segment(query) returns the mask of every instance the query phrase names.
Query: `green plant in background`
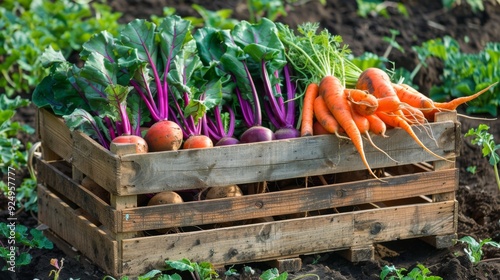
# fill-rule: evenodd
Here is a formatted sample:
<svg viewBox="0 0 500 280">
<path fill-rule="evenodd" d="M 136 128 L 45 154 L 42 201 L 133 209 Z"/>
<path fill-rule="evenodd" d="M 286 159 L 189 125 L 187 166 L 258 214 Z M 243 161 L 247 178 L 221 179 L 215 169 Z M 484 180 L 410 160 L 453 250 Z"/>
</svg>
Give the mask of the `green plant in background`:
<svg viewBox="0 0 500 280">
<path fill-rule="evenodd" d="M 217 279 L 218 275 L 214 268 L 212 264 L 208 262 L 204 262 L 196 263 L 198 262 L 193 262 L 185 258 L 178 261 L 164 261 L 167 265 L 167 270 L 188 271 L 191 275 L 193 280 L 200 280 Z"/>
<path fill-rule="evenodd" d="M 27 265 L 31 263 L 32 258 L 29 253 L 30 249 L 36 248 L 39 249 L 53 249 L 53 243 L 45 237 L 41 231 L 34 228 L 31 228 L 28 233 L 28 229 L 25 225 L 16 224 L 14 229 L 6 223 L 0 223 L 0 237 L 6 242 L 0 241 L 0 257 L 4 259 L 9 265 L 11 250 L 10 246 L 15 247 L 15 266 L 18 267 Z M 15 236 L 10 234 L 14 230 Z M 3 268 L 5 271 L 6 267 Z"/>
<path fill-rule="evenodd" d="M 489 163 L 493 166 L 496 180 L 499 189 L 500 191 L 500 178 L 498 169 L 498 165 L 500 162 L 500 156 L 497 152 L 500 148 L 500 144 L 496 144 L 493 135 L 488 132 L 489 126 L 485 124 L 481 124 L 476 128 L 471 128 L 465 135 L 465 137 L 474 137 L 471 141 L 472 144 L 480 146 L 482 149 L 482 153 L 483 157 L 489 157 Z"/>
<path fill-rule="evenodd" d="M 285 1 L 279 0 L 247 0 L 246 2 L 249 13 L 249 17 L 248 21 L 255 23 L 260 21 L 264 16 L 272 21 L 276 21 L 279 17 L 283 17 L 287 16 L 287 10 L 288 10 L 294 7 L 304 5 L 313 0 L 289 0 Z M 326 0 L 318 0 L 322 5 L 326 5 Z"/>
<path fill-rule="evenodd" d="M 18 108 L 27 106 L 30 102 L 29 100 L 23 99 L 19 96 L 15 98 L 9 98 L 5 95 L 0 95 L 0 173 L 7 174 L 9 168 L 19 169 L 25 166 L 27 162 L 27 154 L 24 150 L 24 147 L 20 140 L 15 137 L 19 134 L 24 133 L 30 134 L 34 133 L 34 129 L 28 125 L 23 124 L 12 120 Z"/>
<path fill-rule="evenodd" d="M 192 4 L 192 8 L 200 15 L 200 17 L 190 16 L 184 17 L 185 20 L 189 20 L 194 27 L 200 28 L 205 26 L 210 27 L 224 29 L 231 29 L 235 26 L 238 21 L 231 17 L 233 11 L 230 9 L 222 9 L 215 11 L 211 11 L 200 5 Z M 162 16 L 153 15 L 150 17 L 152 22 L 159 24 L 163 17 L 171 16 L 175 14 L 176 12 L 175 8 L 169 7 L 164 7 Z"/>
<path fill-rule="evenodd" d="M 9 168 L 13 169 L 18 172 L 27 166 L 28 158 L 27 149 L 31 148 L 32 143 L 26 143 L 26 148 L 23 144 L 16 136 L 23 134 L 34 134 L 34 129 L 28 125 L 17 122 L 12 120 L 17 109 L 29 105 L 29 101 L 18 96 L 14 98 L 9 98 L 5 95 L 0 95 L 0 175 L 3 176 L 8 173 Z M 37 211 L 37 197 L 35 193 L 36 181 L 34 173 L 28 178 L 24 178 L 22 182 L 13 182 L 17 186 L 16 191 L 16 199 L 18 211 L 22 210 Z M 10 187 L 4 181 L 0 181 L 0 191 L 6 196 Z"/>
<path fill-rule="evenodd" d="M 391 35 L 390 37 L 384 36 L 383 41 L 389 44 L 382 56 L 369 52 L 365 52 L 361 55 L 355 58 L 351 53 L 348 58 L 357 66 L 362 70 L 372 67 L 374 67 L 386 70 L 388 69 L 388 64 L 393 64 L 388 58 L 392 50 L 396 49 L 403 53 L 404 53 L 404 50 L 400 44 L 396 41 L 396 37 L 401 33 L 397 30 L 391 29 L 389 31 Z"/>
<path fill-rule="evenodd" d="M 75 1 L 65 0 L 49 1 L 35 0 L 21 1 L 5 0 L 0 10 L 0 93 L 5 93 L 10 97 L 16 94 L 29 93 L 41 80 L 47 74 L 47 70 L 41 65 L 39 58 L 43 52 L 49 45 L 63 53 L 67 59 L 76 51 L 80 50 L 82 44 L 88 40 L 92 34 L 107 29 L 110 33 L 117 32 L 119 28 L 118 20 L 121 14 L 111 12 L 111 8 L 104 3 L 94 2 L 90 4 L 86 1 Z"/>
<path fill-rule="evenodd" d="M 465 236 L 457 240 L 460 242 L 466 244 L 466 246 L 464 249 L 465 252 L 473 264 L 477 264 L 482 260 L 483 254 L 482 248 L 486 245 L 494 246 L 495 247 L 500 248 L 500 244 L 496 242 L 492 241 L 492 239 L 491 238 L 487 238 L 479 241 L 479 242 L 474 238 L 470 236 Z"/>
<path fill-rule="evenodd" d="M 357 12 L 360 17 L 366 18 L 369 16 L 377 16 L 379 15 L 386 18 L 391 18 L 386 8 L 391 7 L 397 9 L 399 13 L 400 13 L 406 17 L 410 16 L 404 4 L 391 1 L 375 0 L 356 0 L 358 6 L 357 8 Z"/>
<path fill-rule="evenodd" d="M 484 11 L 484 4 L 485 0 L 465 0 L 464 2 L 468 4 L 471 8 L 474 13 L 476 13 L 480 11 Z M 460 0 L 442 0 L 443 7 L 447 9 L 451 9 L 455 6 L 462 5 L 462 1 Z M 490 2 L 500 4 L 500 0 L 490 0 Z"/>
<path fill-rule="evenodd" d="M 407 273 L 407 269 L 403 268 L 397 268 L 393 265 L 388 267 L 388 265 L 384 266 L 380 274 L 380 279 L 382 280 L 386 279 L 390 280 L 394 280 L 398 279 L 403 280 L 412 280 L 410 279 L 419 280 L 439 280 L 443 279 L 439 276 L 428 275 L 432 272 L 428 268 L 421 264 L 417 264 L 417 266 Z"/>
<path fill-rule="evenodd" d="M 456 40 L 446 35 L 445 37 L 431 40 L 425 42 L 420 46 L 413 47 L 413 49 L 418 55 L 420 62 L 419 66 L 415 73 L 420 69 L 420 66 L 426 66 L 425 60 L 430 57 L 435 57 L 443 61 L 444 65 L 443 73 L 441 77 L 442 85 L 432 87 L 429 93 L 430 97 L 436 101 L 444 101 L 448 99 L 471 95 L 500 80 L 500 42 L 491 42 L 487 43 L 482 51 L 476 54 L 464 53 L 460 50 L 460 45 Z M 497 116 L 498 108 L 500 105 L 500 87 L 494 87 L 469 103 L 466 109 L 467 114 L 482 113 L 487 113 L 493 116 Z"/>
</svg>

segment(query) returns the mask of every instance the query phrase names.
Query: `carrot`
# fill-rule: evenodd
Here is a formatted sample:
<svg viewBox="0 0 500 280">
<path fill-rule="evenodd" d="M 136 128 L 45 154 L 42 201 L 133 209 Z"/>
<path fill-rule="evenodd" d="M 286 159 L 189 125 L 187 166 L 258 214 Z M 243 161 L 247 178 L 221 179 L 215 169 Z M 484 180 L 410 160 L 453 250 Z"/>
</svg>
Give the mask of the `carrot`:
<svg viewBox="0 0 500 280">
<path fill-rule="evenodd" d="M 365 116 L 367 119 L 369 123 L 369 131 L 377 135 L 379 135 L 383 137 L 388 137 L 385 133 L 387 128 L 385 123 L 376 115 L 378 114 L 374 114 L 366 116 Z"/>
<path fill-rule="evenodd" d="M 484 89 L 472 95 L 468 96 L 466 96 L 454 99 L 448 102 L 442 103 L 436 102 L 434 103 L 435 107 L 439 109 L 445 111 L 443 110 L 449 111 L 456 110 L 457 107 L 478 97 L 482 94 L 487 91 L 492 87 L 494 86 L 499 82 L 495 82 Z"/>
<path fill-rule="evenodd" d="M 373 95 L 378 98 L 391 97 L 397 98 L 397 94 L 388 75 L 384 70 L 377 68 L 372 67 L 368 68 L 361 73 L 356 84 L 356 89 L 366 90 Z"/>
<path fill-rule="evenodd" d="M 496 85 L 499 82 L 495 82 L 482 90 L 472 95 L 458 98 L 452 100 L 448 102 L 432 102 L 433 107 L 424 107 L 426 110 L 422 110 L 426 119 L 431 121 L 434 119 L 434 115 L 438 112 L 445 111 L 452 111 L 457 109 L 461 105 L 474 99 L 478 97 L 482 94 L 487 91 L 492 87 Z M 426 106 L 430 106 L 428 101 Z M 427 109 L 430 108 L 431 110 Z"/>
<path fill-rule="evenodd" d="M 399 110 L 403 107 L 403 105 L 399 99 L 395 97 L 391 96 L 387 97 L 377 98 L 378 106 L 377 111 L 389 112 L 393 112 Z"/>
<path fill-rule="evenodd" d="M 452 161 L 450 160 L 442 157 L 436 154 L 426 147 L 421 141 L 410 126 L 407 121 L 405 121 L 403 117 L 391 113 L 381 112 L 376 112 L 377 116 L 388 125 L 392 127 L 399 128 L 400 128 L 407 132 L 418 145 L 422 147 L 425 151 L 434 156 L 440 159 L 448 161 Z"/>
<path fill-rule="evenodd" d="M 351 111 L 353 118 L 354 121 L 360 133 L 366 137 L 371 145 L 376 149 L 384 154 L 392 160 L 396 162 L 398 161 L 396 161 L 374 143 L 369 133 L 370 125 L 370 123 L 367 117 L 372 116 L 374 115 L 364 116 L 363 116 L 357 113 L 352 106 L 352 102 L 351 105 Z"/>
<path fill-rule="evenodd" d="M 301 127 L 300 136 L 308 136 L 313 135 L 313 131 L 314 105 L 315 100 L 318 95 L 318 85 L 315 83 L 310 83 L 307 87 L 304 95 L 302 113 Z"/>
<path fill-rule="evenodd" d="M 406 106 L 401 109 L 406 121 L 410 124 L 424 124 L 428 121 L 427 120 L 423 112 L 417 108 L 416 108 L 412 106 Z"/>
<path fill-rule="evenodd" d="M 410 86 L 405 84 L 392 84 L 400 101 L 423 111 L 428 111 L 434 109 L 434 104 L 433 100 L 418 91 Z"/>
<path fill-rule="evenodd" d="M 319 85 L 319 95 L 322 96 L 328 108 L 340 125 L 345 131 L 360 155 L 362 161 L 371 175 L 377 179 L 380 180 L 373 172 L 369 165 L 364 152 L 363 142 L 361 134 L 357 127 L 352 115 L 348 101 L 344 93 L 344 87 L 339 79 L 331 75 L 325 75 L 322 79 Z"/>
<path fill-rule="evenodd" d="M 377 110 L 378 106 L 378 102 L 377 98 L 373 95 L 364 90 L 356 89 L 344 89 L 344 93 L 345 93 L 353 108 L 356 112 L 362 115 L 371 115 Z"/>
<path fill-rule="evenodd" d="M 322 96 L 317 96 L 314 102 L 314 114 L 318 123 L 329 133 L 334 134 L 340 138 L 347 138 L 339 134 L 341 127 L 328 108 Z"/>
<path fill-rule="evenodd" d="M 352 103 L 350 102 L 348 102 L 348 103 L 350 107 L 352 117 L 360 133 L 363 134 L 367 133 L 369 130 L 369 123 L 366 117 L 358 113 L 357 112 L 354 108 Z"/>
<path fill-rule="evenodd" d="M 315 120 L 313 123 L 313 135 L 320 135 L 331 134 L 330 132 L 325 129 L 319 121 Z"/>
</svg>

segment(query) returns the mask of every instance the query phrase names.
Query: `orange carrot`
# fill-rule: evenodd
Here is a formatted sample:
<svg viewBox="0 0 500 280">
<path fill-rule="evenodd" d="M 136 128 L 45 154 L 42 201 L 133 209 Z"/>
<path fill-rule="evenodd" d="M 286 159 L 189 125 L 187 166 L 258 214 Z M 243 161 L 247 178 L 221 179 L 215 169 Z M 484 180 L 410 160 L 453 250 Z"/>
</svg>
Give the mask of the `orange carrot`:
<svg viewBox="0 0 500 280">
<path fill-rule="evenodd" d="M 314 114 L 317 121 L 327 132 L 335 135 L 340 138 L 347 138 L 339 135 L 340 126 L 336 119 L 335 119 L 333 115 L 328 108 L 322 96 L 317 96 L 314 102 Z"/>
<path fill-rule="evenodd" d="M 403 106 L 399 99 L 392 96 L 387 96 L 389 97 L 378 98 L 378 106 L 377 111 L 389 112 L 393 112 L 401 109 Z"/>
<path fill-rule="evenodd" d="M 330 75 L 326 75 L 321 81 L 319 87 L 319 95 L 322 96 L 328 108 L 340 125 L 345 131 L 360 155 L 362 161 L 372 176 L 380 180 L 372 171 L 365 156 L 362 137 L 353 119 L 349 104 L 344 92 L 344 88 L 340 80 L 334 76 Z"/>
<path fill-rule="evenodd" d="M 374 116 L 374 114 L 366 116 L 363 116 L 357 113 L 352 107 L 352 103 L 350 104 L 351 106 L 353 119 L 360 133 L 365 136 L 371 145 L 376 149 L 384 154 L 392 160 L 396 162 L 396 161 L 374 143 L 369 133 L 370 127 L 370 123 L 368 119 L 368 117 Z"/>
<path fill-rule="evenodd" d="M 442 103 L 435 102 L 434 104 L 436 108 L 437 108 L 444 111 L 449 111 L 456 110 L 457 107 L 478 97 L 482 94 L 487 91 L 492 87 L 496 85 L 499 82 L 495 82 L 484 89 L 472 95 L 468 96 L 466 96 L 454 99 L 448 102 Z"/>
<path fill-rule="evenodd" d="M 323 127 L 319 121 L 315 120 L 313 123 L 313 135 L 319 135 L 332 134 L 329 132 Z"/>
<path fill-rule="evenodd" d="M 376 115 L 378 114 L 374 114 L 366 116 L 365 116 L 367 119 L 369 123 L 369 131 L 377 135 L 379 135 L 383 137 L 388 137 L 385 134 L 387 128 L 385 123 Z"/>
<path fill-rule="evenodd" d="M 318 85 L 315 83 L 310 83 L 307 87 L 304 95 L 302 113 L 301 127 L 300 136 L 309 136 L 313 134 L 314 102 L 318 94 Z"/>
<path fill-rule="evenodd" d="M 369 123 L 366 117 L 358 113 L 357 112 L 354 108 L 352 103 L 350 102 L 347 103 L 349 104 L 351 111 L 352 117 L 360 133 L 363 134 L 367 133 L 369 130 Z"/>
<path fill-rule="evenodd" d="M 344 89 L 344 92 L 351 103 L 353 109 L 358 113 L 362 115 L 371 115 L 377 110 L 378 106 L 378 102 L 377 98 L 373 95 L 364 90 L 356 89 Z"/>
<path fill-rule="evenodd" d="M 406 121 L 410 124 L 425 124 L 427 121 L 426 117 L 425 117 L 423 112 L 417 108 L 410 106 L 405 106 L 400 110 L 402 111 Z"/>
<path fill-rule="evenodd" d="M 392 84 L 400 101 L 423 111 L 428 111 L 434 109 L 434 104 L 433 100 L 418 91 L 410 86 L 405 84 Z"/>
<path fill-rule="evenodd" d="M 363 71 L 358 78 L 356 86 L 357 90 L 358 89 L 366 90 L 373 95 L 378 98 L 391 97 L 397 98 L 397 94 L 388 75 L 384 70 L 377 68 L 371 67 Z"/>
<path fill-rule="evenodd" d="M 450 160 L 442 157 L 436 154 L 426 147 L 421 141 L 415 133 L 409 124 L 405 121 L 403 117 L 396 115 L 392 113 L 382 112 L 376 112 L 377 116 L 388 125 L 392 127 L 399 128 L 400 128 L 407 132 L 418 145 L 422 147 L 425 151 L 434 156 L 440 159 L 448 161 L 452 161 Z"/>
</svg>

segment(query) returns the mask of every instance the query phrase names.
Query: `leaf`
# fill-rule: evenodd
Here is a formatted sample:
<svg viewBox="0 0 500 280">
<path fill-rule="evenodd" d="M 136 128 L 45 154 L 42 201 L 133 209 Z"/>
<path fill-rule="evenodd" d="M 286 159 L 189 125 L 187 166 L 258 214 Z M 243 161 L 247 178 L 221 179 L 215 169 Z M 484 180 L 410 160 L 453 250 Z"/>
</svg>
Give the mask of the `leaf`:
<svg viewBox="0 0 500 280">
<path fill-rule="evenodd" d="M 31 230 L 30 228 L 30 233 L 32 236 L 32 243 L 35 248 L 44 249 L 53 249 L 53 243 L 43 235 L 43 232 L 34 228 L 32 228 Z"/>
<path fill-rule="evenodd" d="M 160 276 L 162 272 L 159 270 L 153 269 L 155 270 L 152 270 L 143 275 L 140 275 L 138 278 L 138 280 L 147 280 L 152 279 L 160 274 Z"/>
<path fill-rule="evenodd" d="M 279 37 L 277 28 L 273 21 L 263 18 L 258 24 L 251 24 L 246 21 L 242 21 L 235 26 L 231 33 L 236 44 L 243 49 L 246 54 L 250 56 L 257 65 L 251 66 L 260 70 L 260 62 L 263 60 L 267 61 L 270 65 L 268 70 L 271 74 L 276 69 L 280 69 L 286 64 L 286 60 L 284 52 L 284 46 Z M 257 69 L 257 73 L 261 72 Z"/>
<path fill-rule="evenodd" d="M 63 116 L 64 121 L 71 131 L 75 130 L 79 130 L 85 133 L 94 139 L 102 141 L 101 138 L 102 136 L 99 134 L 100 128 L 99 124 L 90 113 L 82 109 L 75 109 L 75 111 L 68 115 Z"/>
<path fill-rule="evenodd" d="M 213 61 L 217 61 L 224 54 L 225 50 L 222 44 L 221 34 L 219 29 L 214 28 L 210 27 L 203 27 L 198 29 L 194 32 L 193 37 L 197 45 L 198 54 L 201 60 L 205 65 L 209 65 Z"/>
<path fill-rule="evenodd" d="M 29 253 L 25 252 L 21 252 L 16 258 L 15 263 L 16 261 L 16 266 L 24 266 L 30 264 L 32 260 L 32 256 Z"/>
<path fill-rule="evenodd" d="M 61 51 L 55 51 L 52 46 L 53 45 L 49 45 L 45 50 L 40 58 L 43 67 L 48 68 L 53 65 L 57 63 L 63 63 L 67 61 L 65 57 L 63 55 Z"/>
<path fill-rule="evenodd" d="M 180 261 L 165 261 L 165 262 L 170 268 L 175 269 L 181 271 L 185 271 L 194 272 L 194 268 L 192 263 L 188 260 L 187 259 L 183 259 Z"/>
<path fill-rule="evenodd" d="M 120 42 L 124 45 L 138 50 L 138 58 L 144 61 L 149 62 L 151 58 L 156 55 L 155 42 L 155 33 L 156 25 L 153 23 L 143 19 L 135 19 L 127 24 L 122 31 L 120 35 Z"/>
</svg>

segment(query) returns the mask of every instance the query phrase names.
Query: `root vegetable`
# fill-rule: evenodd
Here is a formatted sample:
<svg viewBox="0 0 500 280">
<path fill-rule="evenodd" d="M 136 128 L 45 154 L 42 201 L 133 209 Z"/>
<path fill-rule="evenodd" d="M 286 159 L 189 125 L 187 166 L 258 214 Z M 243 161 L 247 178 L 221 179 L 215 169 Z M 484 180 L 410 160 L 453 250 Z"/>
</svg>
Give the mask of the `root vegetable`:
<svg viewBox="0 0 500 280">
<path fill-rule="evenodd" d="M 183 140 L 183 135 L 182 131 L 180 127 L 177 123 L 167 120 L 162 120 L 154 124 L 148 129 L 144 138 L 148 145 L 149 151 L 153 152 L 160 151 L 166 151 L 177 150 L 181 147 Z"/>
<path fill-rule="evenodd" d="M 149 152 L 148 151 L 148 145 L 146 141 L 142 137 L 135 135 L 122 135 L 117 137 L 112 140 L 112 143 L 121 144 L 135 144 L 136 149 L 136 153 L 140 154 Z"/>
<path fill-rule="evenodd" d="M 171 191 L 164 191 L 154 195 L 149 201 L 147 205 L 150 206 L 158 205 L 171 204 L 177 204 L 182 203 L 184 202 L 181 196 L 175 192 Z M 167 228 L 163 229 L 157 229 L 156 231 L 160 233 L 165 234 L 171 232 L 179 232 L 178 228 Z"/>
<path fill-rule="evenodd" d="M 227 197 L 236 197 L 243 196 L 243 193 L 240 188 L 236 185 L 228 185 L 230 186 L 218 187 L 211 187 L 208 191 L 206 195 L 206 199 L 226 198 Z"/>
</svg>

